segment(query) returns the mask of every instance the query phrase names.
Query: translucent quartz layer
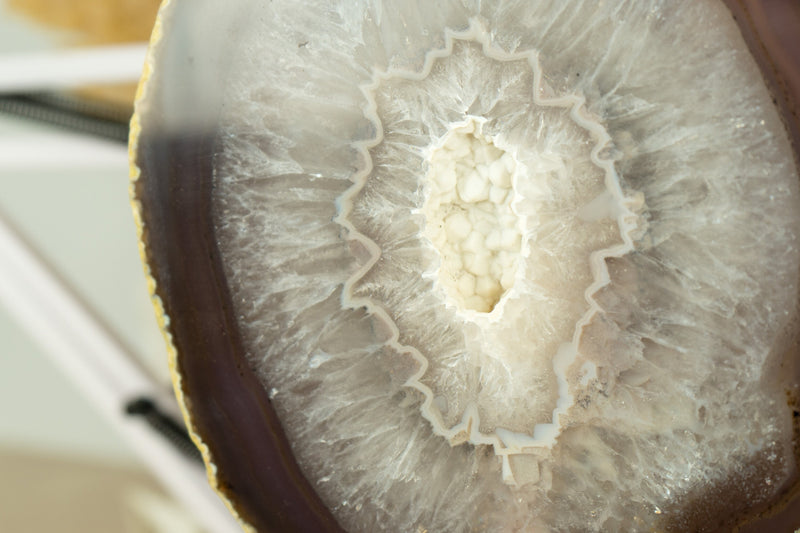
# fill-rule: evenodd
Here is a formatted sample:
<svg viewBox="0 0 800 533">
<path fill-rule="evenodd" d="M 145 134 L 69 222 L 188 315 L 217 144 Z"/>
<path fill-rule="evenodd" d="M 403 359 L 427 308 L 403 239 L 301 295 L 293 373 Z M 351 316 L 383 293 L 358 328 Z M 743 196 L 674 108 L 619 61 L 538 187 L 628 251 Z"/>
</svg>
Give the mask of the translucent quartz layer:
<svg viewBox="0 0 800 533">
<path fill-rule="evenodd" d="M 690 508 L 706 494 L 717 495 L 706 516 L 723 516 L 743 498 L 753 505 L 773 498 L 795 467 L 783 385 L 774 376 L 795 320 L 798 268 L 798 179 L 785 133 L 760 77 L 724 7 L 709 1 L 568 2 L 343 2 L 298 9 L 290 2 L 260 3 L 252 9 L 254 23 L 238 36 L 240 53 L 231 63 L 217 161 L 215 203 L 220 248 L 251 361 L 264 379 L 304 472 L 344 527 L 353 531 L 639 530 L 696 528 Z M 518 217 L 519 253 L 512 281 L 494 286 L 491 307 L 459 306 L 440 280 L 442 261 L 428 185 L 442 139 L 471 123 L 480 124 L 479 137 L 514 157 L 512 214 Z M 466 183 L 460 203 L 484 194 Z M 454 240 L 466 227 L 462 221 L 450 224 Z"/>
</svg>

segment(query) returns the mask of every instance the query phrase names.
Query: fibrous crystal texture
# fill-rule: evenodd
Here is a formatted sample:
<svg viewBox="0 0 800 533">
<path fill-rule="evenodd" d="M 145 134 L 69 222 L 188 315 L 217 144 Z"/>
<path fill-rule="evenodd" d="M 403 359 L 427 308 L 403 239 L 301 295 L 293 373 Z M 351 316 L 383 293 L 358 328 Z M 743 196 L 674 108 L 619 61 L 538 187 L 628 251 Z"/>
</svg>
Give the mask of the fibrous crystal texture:
<svg viewBox="0 0 800 533">
<path fill-rule="evenodd" d="M 290 2 L 257 3 L 230 67 L 215 168 L 215 212 L 220 248 L 251 362 L 264 380 L 305 474 L 345 528 L 355 531 L 627 531 L 698 527 L 692 510 L 705 496 L 716 500 L 703 519 L 718 520 L 772 498 L 795 469 L 783 385 L 775 377 L 794 316 L 798 267 L 797 175 L 786 136 L 755 66 L 724 7 L 713 1 L 569 2 L 325 2 L 300 10 Z"/>
</svg>

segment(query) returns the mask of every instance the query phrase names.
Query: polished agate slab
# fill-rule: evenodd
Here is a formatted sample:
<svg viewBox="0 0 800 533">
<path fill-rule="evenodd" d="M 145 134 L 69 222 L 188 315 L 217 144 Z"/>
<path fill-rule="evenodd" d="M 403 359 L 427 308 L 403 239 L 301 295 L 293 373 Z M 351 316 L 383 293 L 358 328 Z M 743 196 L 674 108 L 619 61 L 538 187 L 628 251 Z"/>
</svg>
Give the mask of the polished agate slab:
<svg viewBox="0 0 800 533">
<path fill-rule="evenodd" d="M 156 69 L 140 103 L 139 163 L 148 181 L 137 182 L 159 296 L 177 352 L 178 389 L 225 492 L 246 524 L 312 531 L 337 525 L 349 531 L 616 531 L 723 529 L 773 506 L 795 482 L 793 408 L 800 218 L 797 168 L 786 126 L 729 10 L 719 2 L 628 2 L 598 5 L 578 1 L 507 4 L 328 2 L 300 10 L 289 3 L 235 3 L 188 26 L 181 2 L 171 2 L 162 18 L 184 41 L 157 40 Z M 192 83 L 170 83 L 170 72 L 184 70 Z"/>
</svg>

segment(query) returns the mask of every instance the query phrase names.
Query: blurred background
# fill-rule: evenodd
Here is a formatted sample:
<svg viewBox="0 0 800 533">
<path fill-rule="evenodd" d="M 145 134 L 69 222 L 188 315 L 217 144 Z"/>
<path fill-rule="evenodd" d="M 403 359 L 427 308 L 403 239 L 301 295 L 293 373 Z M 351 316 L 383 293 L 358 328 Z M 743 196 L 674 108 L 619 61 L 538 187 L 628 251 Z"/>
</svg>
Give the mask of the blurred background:
<svg viewBox="0 0 800 533">
<path fill-rule="evenodd" d="M 0 480 L 0 532 L 192 532 L 238 530 L 208 486 L 199 460 L 181 441 L 179 413 L 171 393 L 166 351 L 147 292 L 128 195 L 127 128 L 145 49 L 159 4 L 156 0 L 0 0 L 0 279 Z M 69 56 L 73 52 L 99 52 L 93 64 L 92 54 Z M 134 66 L 121 73 L 114 70 L 124 62 Z M 131 47 L 107 48 L 118 43 L 138 43 Z M 84 81 L 79 80 L 81 69 L 88 70 Z"/>
</svg>

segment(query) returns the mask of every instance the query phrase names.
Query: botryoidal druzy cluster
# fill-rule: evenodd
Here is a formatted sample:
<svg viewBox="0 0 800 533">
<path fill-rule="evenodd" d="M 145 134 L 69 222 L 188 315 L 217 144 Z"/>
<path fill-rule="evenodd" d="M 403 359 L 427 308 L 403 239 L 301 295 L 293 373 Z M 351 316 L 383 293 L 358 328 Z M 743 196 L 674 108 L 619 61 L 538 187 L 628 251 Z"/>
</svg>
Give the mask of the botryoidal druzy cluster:
<svg viewBox="0 0 800 533">
<path fill-rule="evenodd" d="M 232 63 L 222 119 L 222 149 L 215 160 L 216 217 L 223 259 L 251 361 L 263 377 L 305 474 L 344 527 L 353 531 L 634 531 L 697 526 L 689 508 L 707 494 L 719 495 L 709 519 L 771 499 L 795 468 L 783 386 L 771 373 L 780 360 L 795 310 L 798 268 L 798 179 L 785 133 L 754 63 L 725 7 L 714 1 L 534 2 L 328 2 L 299 9 L 291 2 L 262 3 L 251 11 L 266 22 L 241 35 L 238 58 Z"/>
</svg>

